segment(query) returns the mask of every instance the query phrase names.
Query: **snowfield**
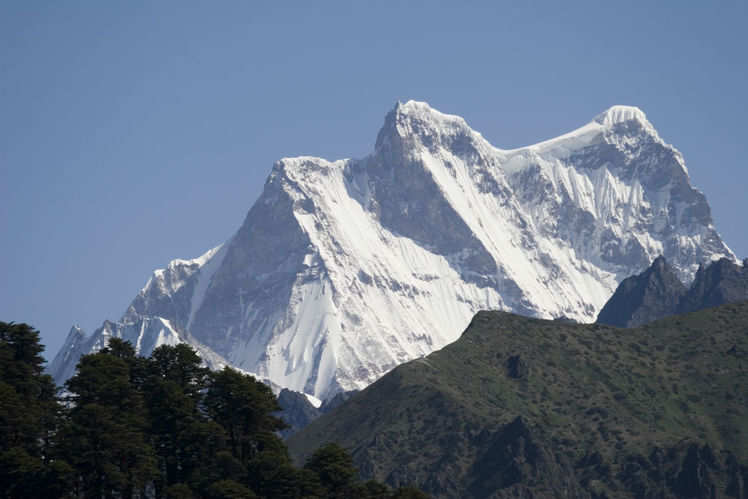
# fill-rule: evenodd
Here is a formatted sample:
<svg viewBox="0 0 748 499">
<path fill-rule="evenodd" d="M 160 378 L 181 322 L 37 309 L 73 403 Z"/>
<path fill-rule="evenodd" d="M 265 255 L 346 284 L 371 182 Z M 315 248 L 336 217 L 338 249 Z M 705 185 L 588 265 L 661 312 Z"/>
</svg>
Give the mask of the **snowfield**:
<svg viewBox="0 0 748 499">
<path fill-rule="evenodd" d="M 616 105 L 573 132 L 527 147 L 504 151 L 493 146 L 457 116 L 443 114 L 420 102 L 399 103 L 386 117 L 372 154 L 362 159 L 331 161 L 312 157 L 284 158 L 275 164 L 262 193 L 238 231 L 226 243 L 193 260 L 176 260 L 154 273 L 118 323 L 107 322 L 89 337 L 75 327 L 49 369 L 59 383 L 71 375 L 79 355 L 102 348 L 111 335 L 129 339 L 144 356 L 159 344 L 192 343 L 210 366 L 231 365 L 323 401 L 341 390 L 362 389 L 399 363 L 425 355 L 457 339 L 477 310 L 501 309 L 542 318 L 564 317 L 590 323 L 622 279 L 643 269 L 662 253 L 686 281 L 691 279 L 700 263 L 722 257 L 736 259 L 715 230 L 706 198 L 691 186 L 682 154 L 662 140 L 641 109 Z"/>
</svg>

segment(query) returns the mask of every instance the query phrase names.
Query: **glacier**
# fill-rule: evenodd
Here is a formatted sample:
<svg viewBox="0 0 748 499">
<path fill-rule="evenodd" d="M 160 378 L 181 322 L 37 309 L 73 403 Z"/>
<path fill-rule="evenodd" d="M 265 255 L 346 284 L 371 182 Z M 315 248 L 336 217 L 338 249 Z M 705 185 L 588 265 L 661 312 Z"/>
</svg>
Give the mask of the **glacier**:
<svg viewBox="0 0 748 499">
<path fill-rule="evenodd" d="M 701 263 L 734 256 L 715 229 L 706 197 L 691 185 L 683 156 L 663 140 L 640 108 L 615 105 L 571 133 L 527 147 L 505 150 L 493 146 L 458 116 L 443 114 L 423 102 L 410 101 L 398 104 L 386 116 L 373 152 L 365 158 L 331 161 L 314 157 L 283 158 L 274 165 L 262 192 L 236 233 L 221 245 L 192 260 L 174 260 L 164 269 L 156 270 L 118 322 L 107 322 L 89 336 L 75 327 L 48 369 L 59 384 L 72 375 L 79 355 L 101 349 L 112 335 L 130 340 L 144 356 L 159 344 L 192 343 L 209 366 L 231 365 L 281 386 L 324 400 L 343 390 L 362 389 L 398 364 L 425 355 L 457 339 L 475 313 L 484 309 L 500 309 L 540 318 L 568 318 L 591 323 L 621 280 L 647 267 L 658 255 L 664 255 L 684 282 L 690 281 Z"/>
</svg>

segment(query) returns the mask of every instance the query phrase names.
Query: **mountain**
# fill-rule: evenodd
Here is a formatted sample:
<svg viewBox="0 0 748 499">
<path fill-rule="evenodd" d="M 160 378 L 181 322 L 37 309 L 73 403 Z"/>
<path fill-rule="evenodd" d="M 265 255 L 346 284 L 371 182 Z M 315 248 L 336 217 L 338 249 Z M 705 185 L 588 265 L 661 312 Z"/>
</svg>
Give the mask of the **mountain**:
<svg viewBox="0 0 748 499">
<path fill-rule="evenodd" d="M 613 295 L 600 311 L 597 319 L 597 323 L 612 325 L 620 327 L 635 327 L 676 313 L 681 299 L 687 293 L 687 288 L 678 278 L 674 269 L 669 265 L 664 257 L 658 257 L 649 268 L 640 274 L 624 279 L 618 287 Z"/>
<path fill-rule="evenodd" d="M 160 342 L 189 341 L 219 364 L 225 362 L 293 390 L 326 399 L 338 392 L 363 388 L 400 363 L 427 354 L 454 341 L 479 309 L 502 309 L 530 316 L 591 322 L 621 280 L 647 266 L 658 255 L 665 255 L 681 279 L 690 280 L 701 262 L 734 257 L 715 231 L 706 197 L 691 186 L 681 153 L 661 139 L 642 111 L 634 107 L 614 106 L 572 133 L 528 147 L 504 151 L 493 146 L 459 117 L 440 113 L 422 102 L 399 103 L 386 117 L 372 154 L 362 159 L 330 161 L 312 157 L 283 158 L 274 165 L 261 194 L 237 232 L 225 243 L 194 260 L 176 260 L 154 274 L 118 322 L 108 323 L 88 337 L 75 330 L 50 368 L 58 383 L 69 376 L 79 355 L 100 347 L 111 334 L 131 338 L 143 355 Z"/>
<path fill-rule="evenodd" d="M 300 430 L 322 415 L 327 413 L 341 405 L 358 391 L 343 392 L 339 392 L 333 397 L 322 402 L 307 395 L 289 390 L 284 388 L 278 394 L 277 398 L 281 411 L 276 412 L 276 416 L 283 420 L 289 426 L 285 429 L 278 432 L 283 438 L 287 438 Z"/>
<path fill-rule="evenodd" d="M 664 257 L 658 257 L 649 268 L 640 274 L 624 279 L 610 299 L 601 310 L 597 320 L 598 323 L 622 327 L 635 327 L 673 314 L 693 312 L 722 304 L 748 300 L 748 259 L 741 266 L 728 259 L 721 259 L 706 266 L 700 266 L 693 282 L 688 288 L 680 282 L 673 268 L 669 265 Z"/>
<path fill-rule="evenodd" d="M 694 280 L 688 291 L 679 303 L 678 310 L 680 313 L 694 311 L 727 303 L 748 300 L 748 259 L 744 260 L 742 266 L 728 259 L 721 259 L 705 267 L 701 266 L 697 272 Z"/>
<path fill-rule="evenodd" d="M 312 402 L 308 397 L 301 393 L 292 391 L 284 388 L 279 393 L 277 397 L 278 403 L 282 410 L 275 414 L 289 426 L 279 432 L 282 437 L 286 438 L 306 426 L 321 415 L 320 405 Z"/>
<path fill-rule="evenodd" d="M 748 308 L 748 301 L 672 317 L 637 328 L 622 329 L 594 324 L 580 325 L 528 318 L 502 312 L 478 312 L 459 340 L 426 357 L 399 366 L 334 411 L 321 417 L 288 440 L 290 451 L 300 462 L 320 443 L 334 441 L 350 450 L 363 474 L 393 484 L 412 483 L 435 497 L 454 498 L 546 497 L 585 498 L 681 498 L 748 497 Z"/>
<path fill-rule="evenodd" d="M 179 343 L 186 342 L 194 346 L 208 366 L 212 368 L 218 368 L 229 364 L 217 354 L 199 343 L 185 333 L 180 334 L 169 320 L 158 316 L 154 317 L 138 317 L 134 322 L 115 322 L 107 321 L 90 336 L 86 336 L 82 329 L 76 326 L 72 327 L 63 346 L 50 364 L 48 369 L 59 384 L 73 375 L 79 358 L 82 354 L 99 351 L 107 345 L 110 338 L 114 337 L 121 338 L 133 344 L 141 355 L 147 355 L 160 345 L 175 345 Z"/>
</svg>

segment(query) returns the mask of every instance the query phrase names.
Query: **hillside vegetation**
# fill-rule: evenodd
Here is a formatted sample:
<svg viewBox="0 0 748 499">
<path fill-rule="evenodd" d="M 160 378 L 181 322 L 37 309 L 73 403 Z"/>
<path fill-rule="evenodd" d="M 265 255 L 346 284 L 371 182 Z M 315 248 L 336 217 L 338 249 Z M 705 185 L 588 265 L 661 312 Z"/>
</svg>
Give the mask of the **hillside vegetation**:
<svg viewBox="0 0 748 499">
<path fill-rule="evenodd" d="M 364 476 L 393 484 L 412 483 L 439 497 L 748 497 L 748 302 L 740 302 L 681 316 L 673 316 L 632 330 L 532 319 L 501 312 L 479 312 L 459 340 L 440 351 L 398 367 L 345 404 L 317 420 L 289 440 L 289 448 L 297 459 L 303 459 L 322 443 L 334 441 L 351 451 Z"/>
</svg>

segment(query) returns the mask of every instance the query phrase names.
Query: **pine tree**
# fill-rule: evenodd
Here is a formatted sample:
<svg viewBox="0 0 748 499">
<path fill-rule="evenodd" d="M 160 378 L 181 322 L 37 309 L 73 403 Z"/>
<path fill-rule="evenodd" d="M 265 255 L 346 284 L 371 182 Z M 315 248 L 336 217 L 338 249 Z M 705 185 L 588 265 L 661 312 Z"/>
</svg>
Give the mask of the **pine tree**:
<svg viewBox="0 0 748 499">
<path fill-rule="evenodd" d="M 349 453 L 342 447 L 334 443 L 330 443 L 321 447 L 311 455 L 303 468 L 314 472 L 319 476 L 321 484 L 326 491 L 326 496 L 340 498 L 349 497 L 358 477 L 358 472 Z"/>
<path fill-rule="evenodd" d="M 252 377 L 227 367 L 220 371 L 212 373 L 204 403 L 210 417 L 225 429 L 232 455 L 245 466 L 262 452 L 273 453 L 283 461 L 288 461 L 287 452 L 279 450 L 286 447 L 275 433 L 286 426 L 284 422 L 272 414 L 280 409 L 275 397 L 269 387 L 257 381 Z M 279 454 L 285 454 L 285 458 Z"/>
<path fill-rule="evenodd" d="M 210 470 L 210 464 L 224 448 L 224 433 L 221 427 L 207 418 L 200 409 L 201 402 L 209 371 L 201 365 L 200 358 L 190 346 L 181 344 L 176 346 L 162 346 L 156 349 L 146 363 L 143 389 L 149 415 L 149 432 L 157 457 L 161 478 L 156 485 L 158 496 L 163 488 L 178 484 L 198 488 L 213 474 Z"/>
<path fill-rule="evenodd" d="M 65 443 L 63 450 L 78 474 L 78 493 L 88 497 L 109 497 L 113 495 L 129 498 L 140 494 L 158 475 L 154 452 L 146 438 L 147 421 L 143 398 L 133 382 L 133 370 L 138 363 L 132 348 L 119 341 L 113 341 L 110 347 L 99 352 L 81 357 L 76 374 L 66 383 L 71 407 L 68 422 L 64 429 Z"/>
<path fill-rule="evenodd" d="M 0 499 L 33 498 L 184 498 L 247 499 L 255 497 L 301 499 L 357 497 L 364 499 L 390 499 L 389 488 L 374 481 L 360 483 L 350 455 L 334 443 L 318 450 L 301 470 L 292 465 L 286 445 L 276 433 L 286 425 L 274 415 L 280 408 L 270 388 L 252 378 L 228 367 L 213 374 L 203 366 L 197 353 L 187 345 L 158 347 L 148 359 L 136 356 L 133 345 L 113 337 L 103 351 L 81 357 L 75 375 L 65 384 L 68 392 L 64 405 L 59 403 L 52 378 L 44 374 L 38 332 L 26 325 L 0 324 Z M 400 489 L 397 497 L 425 497 L 410 489 Z"/>
<path fill-rule="evenodd" d="M 28 325 L 0 322 L 0 406 L 0 497 L 8 498 L 25 497 L 61 497 L 71 474 L 71 468 L 56 456 L 54 447 L 57 439 L 57 430 L 61 408 L 56 399 L 56 388 L 50 376 L 44 374 L 43 346 L 39 343 L 39 333 Z"/>
</svg>

